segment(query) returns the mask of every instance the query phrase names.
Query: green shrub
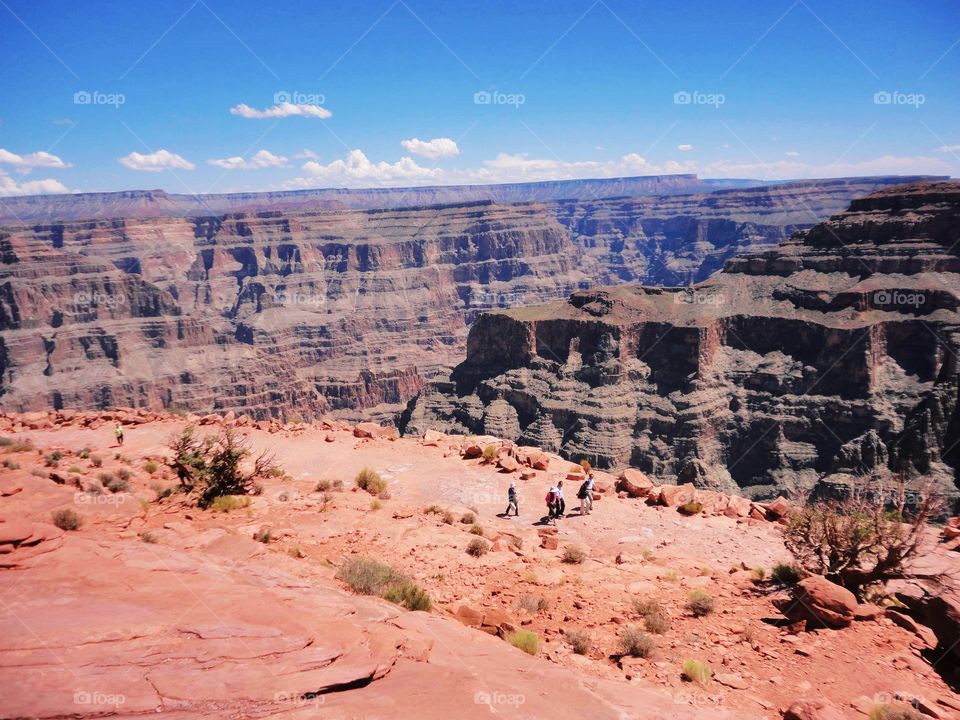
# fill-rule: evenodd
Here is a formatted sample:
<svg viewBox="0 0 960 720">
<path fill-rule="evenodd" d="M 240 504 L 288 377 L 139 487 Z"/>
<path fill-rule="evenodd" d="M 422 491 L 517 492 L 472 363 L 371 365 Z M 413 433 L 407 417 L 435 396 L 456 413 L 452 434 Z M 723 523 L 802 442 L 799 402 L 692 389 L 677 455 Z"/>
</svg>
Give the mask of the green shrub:
<svg viewBox="0 0 960 720">
<path fill-rule="evenodd" d="M 691 591 L 688 596 L 687 609 L 696 617 L 702 617 L 711 614 L 714 610 L 715 603 L 713 599 L 709 594 L 702 590 L 697 589 Z"/>
<path fill-rule="evenodd" d="M 371 469 L 365 467 L 359 471 L 355 478 L 355 483 L 357 487 L 373 495 L 379 495 L 387 491 L 387 483 L 378 473 Z"/>
<path fill-rule="evenodd" d="M 476 520 L 476 515 L 472 512 L 466 512 L 461 516 L 460 521 L 462 524 L 466 524 L 470 525 L 474 524 Z"/>
<path fill-rule="evenodd" d="M 574 545 L 569 545 L 564 548 L 561 558 L 562 562 L 570 564 L 582 564 L 587 556 L 585 551 L 580 546 Z"/>
<path fill-rule="evenodd" d="M 478 537 L 474 537 L 468 544 L 466 548 L 466 552 L 473 557 L 480 557 L 486 553 L 489 548 L 489 544 L 485 539 Z"/>
<path fill-rule="evenodd" d="M 670 625 L 669 617 L 665 614 L 661 613 L 647 614 L 644 620 L 645 628 L 648 632 L 661 635 L 666 633 L 669 629 Z"/>
<path fill-rule="evenodd" d="M 620 643 L 620 650 L 622 655 L 643 658 L 647 658 L 652 654 L 656 647 L 656 642 L 654 638 L 645 632 L 634 626 L 627 626 L 622 632 L 619 639 Z"/>
<path fill-rule="evenodd" d="M 79 529 L 83 522 L 82 518 L 77 512 L 70 508 L 64 508 L 54 512 L 52 515 L 53 524 L 65 531 L 74 531 Z"/>
<path fill-rule="evenodd" d="M 498 449 L 496 445 L 491 444 L 486 446 L 483 450 L 482 455 L 484 462 L 488 463 L 492 463 L 496 458 Z"/>
<path fill-rule="evenodd" d="M 704 686 L 708 684 L 712 678 L 712 669 L 705 663 L 694 660 L 684 660 L 682 667 L 682 677 L 686 680 Z"/>
<path fill-rule="evenodd" d="M 208 507 L 213 511 L 228 512 L 238 509 L 248 507 L 250 503 L 250 499 L 246 496 L 228 495 L 222 495 L 212 499 Z"/>
<path fill-rule="evenodd" d="M 383 595 L 384 599 L 402 606 L 411 611 L 430 611 L 432 607 L 432 600 L 428 593 L 417 585 L 412 580 L 406 579 L 397 585 L 390 587 Z"/>
<path fill-rule="evenodd" d="M 67 470 L 68 473 L 77 474 L 81 474 L 82 472 L 81 468 L 77 466 L 70 466 Z"/>
<path fill-rule="evenodd" d="M 531 631 L 523 630 L 519 630 L 508 636 L 507 640 L 510 644 L 528 654 L 535 655 L 539 652 L 540 646 L 540 639 L 538 635 Z"/>
<path fill-rule="evenodd" d="M 470 529 L 469 532 L 474 535 L 483 536 L 484 532 L 483 527 L 478 524 L 473 524 Z"/>
<path fill-rule="evenodd" d="M 588 653 L 591 646 L 591 639 L 589 635 L 578 631 L 565 631 L 564 636 L 570 644 L 575 654 L 584 655 Z"/>
<path fill-rule="evenodd" d="M 338 571 L 336 577 L 351 587 L 355 592 L 366 595 L 376 595 L 411 610 L 429 611 L 432 607 L 432 601 L 428 593 L 411 580 L 388 565 L 366 558 L 357 556 L 347 559 Z"/>
<path fill-rule="evenodd" d="M 778 583 L 784 585 L 795 585 L 802 579 L 803 573 L 797 565 L 790 563 L 779 563 L 773 569 L 771 575 L 773 580 Z"/>
<path fill-rule="evenodd" d="M 158 464 L 153 461 L 147 461 L 143 466 L 143 470 L 149 474 L 155 474 L 159 468 Z"/>
<path fill-rule="evenodd" d="M 695 515 L 700 513 L 703 509 L 702 503 L 695 501 L 690 501 L 679 506 L 678 509 L 681 513 L 688 515 Z"/>
</svg>

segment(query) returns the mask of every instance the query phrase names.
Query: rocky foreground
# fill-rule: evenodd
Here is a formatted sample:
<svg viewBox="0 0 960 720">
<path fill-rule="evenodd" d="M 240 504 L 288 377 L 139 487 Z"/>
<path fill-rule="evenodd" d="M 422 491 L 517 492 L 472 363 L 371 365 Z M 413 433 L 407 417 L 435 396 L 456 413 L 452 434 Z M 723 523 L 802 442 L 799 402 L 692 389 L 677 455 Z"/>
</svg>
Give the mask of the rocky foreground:
<svg viewBox="0 0 960 720">
<path fill-rule="evenodd" d="M 850 200 L 901 180 L 893 177 L 811 181 L 720 191 L 686 177 L 544 184 L 551 187 L 488 186 L 489 199 L 466 203 L 455 187 L 435 196 L 423 189 L 395 209 L 397 191 L 368 191 L 367 203 L 384 202 L 389 209 L 349 210 L 298 203 L 311 195 L 233 197 L 242 204 L 195 209 L 187 216 L 164 204 L 168 198 L 70 196 L 19 199 L 23 203 L 76 203 L 79 216 L 67 214 L 40 222 L 12 221 L 0 231 L 0 407 L 8 411 L 125 406 L 247 413 L 259 420 L 310 418 L 329 412 L 391 421 L 430 376 L 463 360 L 469 326 L 482 311 L 547 303 L 599 284 L 634 282 L 680 285 L 706 278 L 737 252 L 770 246 L 846 207 Z M 427 207 L 417 203 L 445 199 L 457 202 Z"/>
<path fill-rule="evenodd" d="M 432 432 L 421 438 L 397 438 L 393 429 L 333 422 L 282 425 L 234 415 L 185 418 L 119 408 L 103 413 L 52 412 L 0 417 L 0 717 L 281 717 L 285 718 L 468 717 L 728 718 L 861 719 L 883 706 L 911 703 L 922 716 L 947 719 L 960 714 L 960 696 L 946 684 L 957 664 L 953 638 L 960 640 L 960 598 L 952 585 L 937 585 L 938 625 L 914 609 L 858 604 L 836 589 L 804 581 L 799 596 L 768 580 L 769 569 L 788 558 L 777 530 L 789 503 L 759 504 L 683 486 L 657 485 L 641 473 L 599 474 L 594 512 L 581 516 L 572 492 L 581 474 L 560 456 L 483 437 L 456 438 Z M 219 509 L 201 510 L 173 488 L 167 441 L 190 422 L 206 433 L 229 427 L 279 457 L 285 473 L 264 480 L 261 494 Z M 410 612 L 385 600 L 355 595 L 337 576 L 348 557 L 375 557 L 412 577 L 434 599 L 431 612 Z M 622 656 L 620 641 L 629 628 L 645 624 L 639 602 L 660 604 L 662 626 L 647 657 Z M 928 578 L 960 570 L 957 526 L 942 543 L 932 533 L 916 572 Z M 545 487 L 562 479 L 570 486 L 567 517 L 554 526 L 540 526 Z M 353 478 L 364 466 L 376 470 L 389 485 L 378 499 L 354 487 Z M 533 658 L 504 641 L 519 629 L 535 632 L 542 642 Z M 688 592 L 708 592 L 716 607 L 700 617 L 688 610 Z M 520 517 L 502 518 L 509 479 L 519 486 Z M 710 665 L 710 675 L 693 683 L 681 674 L 688 659 Z M 80 528 L 64 531 L 50 522 L 64 508 L 80 515 Z M 897 594 L 912 603 L 923 579 L 903 584 Z M 693 516 L 677 511 L 691 497 L 704 505 Z M 488 551 L 472 557 L 464 549 L 482 537 Z M 126 429 L 123 448 L 112 440 L 116 422 Z M 811 617 L 795 623 L 799 599 Z"/>
<path fill-rule="evenodd" d="M 864 475 L 895 475 L 930 484 L 954 502 L 957 497 L 956 472 L 960 419 L 957 415 L 960 281 L 960 183 L 918 183 L 887 189 L 851 203 L 849 209 L 769 250 L 734 258 L 713 278 L 690 288 L 619 287 L 575 293 L 565 302 L 484 315 L 471 329 L 466 360 L 449 375 L 432 380 L 409 407 L 402 423 L 413 434 L 429 429 L 461 433 L 485 433 L 537 446 L 608 468 L 629 466 L 723 492 L 742 492 L 755 499 L 771 499 L 781 493 L 810 491 L 820 482 L 841 487 Z"/>
</svg>

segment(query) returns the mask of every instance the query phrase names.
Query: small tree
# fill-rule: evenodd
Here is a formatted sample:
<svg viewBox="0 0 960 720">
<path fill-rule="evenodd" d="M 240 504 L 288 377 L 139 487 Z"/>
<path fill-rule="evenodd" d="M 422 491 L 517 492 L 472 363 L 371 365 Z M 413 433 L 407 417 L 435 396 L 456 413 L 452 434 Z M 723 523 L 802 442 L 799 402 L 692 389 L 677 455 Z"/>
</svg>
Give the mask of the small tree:
<svg viewBox="0 0 960 720">
<path fill-rule="evenodd" d="M 785 529 L 785 545 L 805 571 L 824 576 L 861 596 L 866 586 L 905 577 L 910 562 L 922 548 L 927 534 L 928 522 L 940 514 L 942 502 L 931 492 L 917 493 L 918 502 L 910 508 L 907 503 L 907 494 L 902 483 L 899 491 L 870 494 L 862 488 L 852 488 L 847 498 L 839 500 L 822 500 L 803 504 L 792 513 Z"/>
</svg>

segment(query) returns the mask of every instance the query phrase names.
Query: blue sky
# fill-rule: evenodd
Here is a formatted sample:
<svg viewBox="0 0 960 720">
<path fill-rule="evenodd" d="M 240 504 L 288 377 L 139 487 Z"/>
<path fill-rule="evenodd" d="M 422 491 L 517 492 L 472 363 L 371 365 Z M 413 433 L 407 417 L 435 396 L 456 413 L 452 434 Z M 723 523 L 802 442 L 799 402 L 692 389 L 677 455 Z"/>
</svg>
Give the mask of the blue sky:
<svg viewBox="0 0 960 720">
<path fill-rule="evenodd" d="M 635 2 L 623 0 L 518 0 L 465 3 L 429 0 L 331 2 L 176 0 L 147 4 L 132 2 L 0 0 L 0 194 L 162 188 L 172 193 L 513 181 L 690 172 L 706 177 L 782 178 L 915 173 L 960 174 L 960 4 L 950 1 L 907 2 L 810 0 Z"/>
</svg>

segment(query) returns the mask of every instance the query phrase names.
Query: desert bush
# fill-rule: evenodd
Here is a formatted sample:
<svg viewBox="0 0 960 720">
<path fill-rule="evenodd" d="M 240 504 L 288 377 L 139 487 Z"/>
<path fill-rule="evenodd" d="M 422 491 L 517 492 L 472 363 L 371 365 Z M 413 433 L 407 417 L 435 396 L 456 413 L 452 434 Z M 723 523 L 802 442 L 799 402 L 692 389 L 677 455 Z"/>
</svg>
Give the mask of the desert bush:
<svg viewBox="0 0 960 720">
<path fill-rule="evenodd" d="M 441 519 L 444 524 L 451 525 L 455 522 L 455 516 L 450 511 L 444 511 Z"/>
<path fill-rule="evenodd" d="M 704 686 L 708 684 L 712 678 L 712 669 L 705 663 L 694 660 L 685 660 L 682 665 L 682 677 L 686 680 Z"/>
<path fill-rule="evenodd" d="M 671 582 L 676 582 L 679 577 L 677 572 L 673 570 L 669 570 L 664 576 L 664 580 Z"/>
<path fill-rule="evenodd" d="M 105 486 L 110 482 L 114 481 L 114 475 L 109 472 L 102 472 L 98 474 L 98 479 L 101 484 Z"/>
<path fill-rule="evenodd" d="M 214 511 L 225 512 L 248 507 L 250 503 L 250 499 L 246 496 L 226 495 L 214 497 L 210 502 L 208 508 Z"/>
<path fill-rule="evenodd" d="M 52 513 L 52 521 L 55 526 L 65 531 L 73 531 L 78 530 L 81 526 L 83 521 L 81 516 L 77 512 L 70 508 L 63 508 Z"/>
<path fill-rule="evenodd" d="M 703 509 L 702 503 L 695 501 L 690 501 L 679 506 L 678 509 L 681 513 L 692 516 L 700 513 Z"/>
<path fill-rule="evenodd" d="M 713 573 L 712 569 L 708 567 L 704 567 L 700 569 L 700 576 L 711 576 Z"/>
<path fill-rule="evenodd" d="M 2 462 L 2 466 L 6 469 L 11 470 L 15 470 L 20 469 L 20 464 L 8 458 L 5 458 Z"/>
<path fill-rule="evenodd" d="M 476 515 L 472 512 L 466 512 L 461 516 L 460 521 L 462 524 L 466 524 L 473 525 L 476 521 Z"/>
<path fill-rule="evenodd" d="M 423 513 L 426 514 L 436 514 L 438 515 L 444 513 L 443 509 L 439 506 L 435 504 L 425 507 Z"/>
<path fill-rule="evenodd" d="M 638 598 L 633 600 L 633 606 L 636 613 L 644 617 L 651 615 L 662 614 L 666 613 L 660 602 L 654 599 L 644 598 Z"/>
<path fill-rule="evenodd" d="M 158 541 L 156 534 L 151 531 L 144 531 L 140 536 L 141 541 L 145 543 L 152 544 L 156 544 Z"/>
<path fill-rule="evenodd" d="M 691 591 L 688 595 L 687 609 L 696 617 L 703 617 L 710 614 L 714 611 L 715 603 L 712 597 L 703 590 L 696 589 Z"/>
<path fill-rule="evenodd" d="M 628 626 L 621 632 L 619 640 L 620 644 L 620 650 L 622 655 L 643 658 L 649 657 L 654 651 L 656 647 L 656 642 L 654 638 L 645 632 L 634 626 Z"/>
<path fill-rule="evenodd" d="M 578 464 L 581 466 L 586 474 L 590 473 L 592 469 L 591 463 L 586 459 L 581 459 Z"/>
<path fill-rule="evenodd" d="M 82 459 L 89 459 L 91 451 L 89 447 L 83 447 L 78 453 L 78 457 Z"/>
<path fill-rule="evenodd" d="M 147 461 L 143 466 L 143 470 L 149 474 L 155 474 L 159 468 L 159 466 L 156 462 L 152 461 Z"/>
<path fill-rule="evenodd" d="M 0 438 L 0 446 L 4 447 L 6 453 L 13 453 L 28 452 L 36 450 L 31 441 L 18 441 L 8 438 Z"/>
<path fill-rule="evenodd" d="M 319 492 L 342 491 L 344 487 L 343 481 L 340 479 L 333 480 L 323 479 L 318 482 L 315 489 Z"/>
<path fill-rule="evenodd" d="M 510 644 L 528 654 L 535 655 L 539 652 L 540 646 L 540 639 L 538 635 L 532 631 L 520 630 L 508 636 L 507 640 Z"/>
<path fill-rule="evenodd" d="M 484 462 L 488 463 L 492 463 L 496 458 L 498 449 L 496 445 L 491 444 L 486 446 L 483 450 L 482 455 Z"/>
<path fill-rule="evenodd" d="M 582 564 L 587 556 L 585 551 L 580 546 L 574 545 L 569 545 L 564 548 L 561 558 L 562 562 L 570 564 Z"/>
<path fill-rule="evenodd" d="M 44 458 L 45 466 L 54 468 L 58 467 L 59 462 L 63 456 L 61 452 L 57 451 L 52 452 L 47 454 Z"/>
<path fill-rule="evenodd" d="M 355 478 L 355 483 L 357 487 L 373 495 L 379 495 L 387 491 L 387 483 L 376 471 L 365 467 L 359 471 Z"/>
<path fill-rule="evenodd" d="M 666 633 L 670 627 L 669 617 L 663 613 L 653 613 L 645 616 L 644 621 L 644 625 L 646 630 L 651 633 L 661 635 Z"/>
<path fill-rule="evenodd" d="M 483 536 L 484 532 L 483 527 L 478 524 L 473 524 L 469 530 L 470 533 L 479 536 Z"/>
<path fill-rule="evenodd" d="M 117 477 L 110 476 L 108 480 L 103 483 L 104 487 L 113 493 L 116 493 L 128 490 L 129 484 L 125 478 L 119 477 L 119 472 Z M 106 473 L 102 475 L 110 475 Z"/>
<path fill-rule="evenodd" d="M 272 540 L 272 534 L 270 529 L 266 527 L 262 527 L 254 533 L 254 539 L 259 542 L 266 544 L 269 544 Z"/>
<path fill-rule="evenodd" d="M 228 495 L 248 495 L 260 491 L 256 480 L 268 476 L 277 467 L 273 457 L 264 452 L 254 456 L 248 442 L 236 434 L 232 428 L 225 428 L 215 436 L 209 436 L 201 440 L 194 437 L 194 427 L 188 426 L 180 435 L 172 437 L 168 445 L 175 455 L 169 464 L 176 473 L 184 490 L 196 495 L 198 505 L 203 508 L 209 507 L 217 497 Z M 246 467 L 250 458 L 254 459 L 251 467 Z"/>
<path fill-rule="evenodd" d="M 376 511 L 382 508 L 382 504 L 379 499 L 375 499 L 370 502 L 369 508 L 373 511 Z"/>
<path fill-rule="evenodd" d="M 869 716 L 869 720 L 924 720 L 924 716 L 918 711 L 908 705 L 897 703 L 893 704 L 881 703 L 874 706 L 871 710 Z"/>
<path fill-rule="evenodd" d="M 383 595 L 384 599 L 404 607 L 412 611 L 430 611 L 432 607 L 432 600 L 429 594 L 423 589 L 410 580 L 406 579 L 397 585 L 390 587 Z"/>
<path fill-rule="evenodd" d="M 565 638 L 570 644 L 575 654 L 584 655 L 588 653 L 591 646 L 591 637 L 585 633 L 573 630 L 569 630 L 564 633 Z"/>
<path fill-rule="evenodd" d="M 796 559 L 801 569 L 809 573 L 823 575 L 862 597 L 864 587 L 904 577 L 911 562 L 924 545 L 928 522 L 942 514 L 942 503 L 934 493 L 926 491 L 919 492 L 920 502 L 908 508 L 905 482 L 891 492 L 871 495 L 861 488 L 852 487 L 846 500 L 815 501 L 799 506 L 790 516 L 784 535 L 785 545 Z"/>
<path fill-rule="evenodd" d="M 77 474 L 81 474 L 82 472 L 81 468 L 77 466 L 70 466 L 67 470 L 68 473 Z"/>
<path fill-rule="evenodd" d="M 94 468 L 98 468 L 102 467 L 102 462 L 103 462 L 101 457 L 96 455 L 91 455 L 89 459 L 91 463 Z"/>
<path fill-rule="evenodd" d="M 478 537 L 474 537 L 468 544 L 466 548 L 466 552 L 473 557 L 480 557 L 486 553 L 489 548 L 489 544 L 485 539 Z"/>
<path fill-rule="evenodd" d="M 128 481 L 133 476 L 130 470 L 126 468 L 121 468 L 116 471 L 117 476 L 124 481 Z"/>
<path fill-rule="evenodd" d="M 803 576 L 802 572 L 799 567 L 794 564 L 780 563 L 775 566 L 772 571 L 771 576 L 774 581 L 783 585 L 794 585 L 798 583 Z"/>
<path fill-rule="evenodd" d="M 532 615 L 549 610 L 550 606 L 550 601 L 546 598 L 542 596 L 538 596 L 523 594 L 518 602 L 519 609 L 523 610 Z"/>
<path fill-rule="evenodd" d="M 762 582 L 766 577 L 766 570 L 762 567 L 756 567 L 751 570 L 753 580 L 757 582 Z"/>
</svg>

